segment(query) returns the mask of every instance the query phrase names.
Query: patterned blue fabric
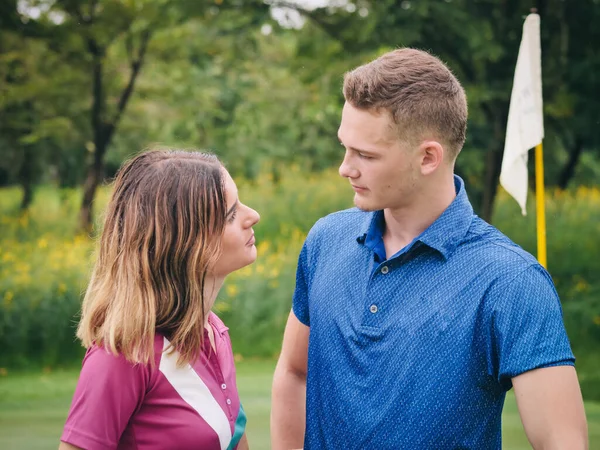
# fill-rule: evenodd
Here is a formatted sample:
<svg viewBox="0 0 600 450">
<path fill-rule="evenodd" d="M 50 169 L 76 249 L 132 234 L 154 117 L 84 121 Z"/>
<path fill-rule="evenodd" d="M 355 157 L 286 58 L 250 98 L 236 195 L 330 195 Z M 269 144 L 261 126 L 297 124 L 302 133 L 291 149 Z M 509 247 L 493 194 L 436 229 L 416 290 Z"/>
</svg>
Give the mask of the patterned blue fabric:
<svg viewBox="0 0 600 450">
<path fill-rule="evenodd" d="M 573 365 L 574 360 L 563 324 L 561 306 L 550 277 L 536 260 L 493 227 L 474 215 L 461 179 L 455 177 L 457 198 L 438 219 L 409 245 L 387 260 L 382 242 L 383 212 L 363 212 L 356 208 L 332 214 L 318 221 L 309 234 L 300 255 L 293 310 L 299 320 L 310 327 L 307 388 L 307 416 L 305 449 L 501 449 L 501 413 L 506 391 L 512 387 L 511 378 L 532 369 L 556 365 Z"/>
</svg>

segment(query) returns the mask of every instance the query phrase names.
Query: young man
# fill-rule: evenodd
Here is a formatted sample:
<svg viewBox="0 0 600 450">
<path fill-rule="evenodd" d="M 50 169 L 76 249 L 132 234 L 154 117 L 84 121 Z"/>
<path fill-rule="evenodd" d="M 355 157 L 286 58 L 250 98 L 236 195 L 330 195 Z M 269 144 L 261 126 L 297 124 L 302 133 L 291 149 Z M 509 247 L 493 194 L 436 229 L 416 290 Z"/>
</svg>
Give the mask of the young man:
<svg viewBox="0 0 600 450">
<path fill-rule="evenodd" d="M 345 103 L 338 135 L 346 154 L 338 172 L 351 183 L 357 208 L 332 214 L 318 221 L 307 237 L 299 259 L 295 294 L 274 379 L 271 424 L 273 449 L 501 449 L 501 414 L 506 391 L 513 387 L 525 431 L 535 449 L 583 449 L 587 447 L 587 426 L 572 354 L 562 321 L 560 303 L 550 277 L 534 258 L 474 214 L 461 179 L 453 174 L 455 160 L 465 141 L 467 108 L 464 90 L 444 63 L 424 51 L 400 48 L 348 73 L 344 81 Z"/>
</svg>

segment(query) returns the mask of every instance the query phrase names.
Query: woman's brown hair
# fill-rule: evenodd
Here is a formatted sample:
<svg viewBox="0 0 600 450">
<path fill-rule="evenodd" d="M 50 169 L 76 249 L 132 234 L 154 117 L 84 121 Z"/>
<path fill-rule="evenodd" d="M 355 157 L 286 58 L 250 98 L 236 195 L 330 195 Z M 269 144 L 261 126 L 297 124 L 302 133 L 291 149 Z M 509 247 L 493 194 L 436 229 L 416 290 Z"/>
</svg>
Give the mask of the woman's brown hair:
<svg viewBox="0 0 600 450">
<path fill-rule="evenodd" d="M 112 196 L 108 205 L 97 259 L 82 307 L 82 314 L 77 334 L 86 348 L 94 344 L 101 346 L 114 354 L 120 354 L 133 363 L 153 363 L 155 333 L 162 333 L 180 353 L 179 364 L 191 362 L 199 356 L 204 340 L 204 323 L 208 312 L 204 297 L 209 286 L 207 275 L 220 254 L 220 242 L 226 219 L 226 200 L 222 165 L 214 155 L 197 152 L 171 151 L 151 151 L 140 154 L 124 164 L 117 175 Z"/>
</svg>

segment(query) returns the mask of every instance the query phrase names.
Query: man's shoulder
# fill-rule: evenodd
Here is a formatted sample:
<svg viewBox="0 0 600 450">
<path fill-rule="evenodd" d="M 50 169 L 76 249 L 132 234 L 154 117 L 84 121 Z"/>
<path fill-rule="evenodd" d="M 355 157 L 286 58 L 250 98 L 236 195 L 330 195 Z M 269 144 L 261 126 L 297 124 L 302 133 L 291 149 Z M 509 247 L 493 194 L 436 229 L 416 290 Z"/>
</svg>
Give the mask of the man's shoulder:
<svg viewBox="0 0 600 450">
<path fill-rule="evenodd" d="M 336 234 L 343 231 L 344 234 L 353 233 L 357 234 L 366 230 L 373 213 L 363 211 L 355 207 L 331 213 L 319 219 L 312 228 L 309 235 L 318 236 Z"/>
<path fill-rule="evenodd" d="M 518 272 L 538 263 L 535 257 L 517 244 L 495 227 L 486 222 L 479 217 L 475 216 L 462 244 L 460 247 L 467 252 L 476 254 L 479 261 L 484 265 L 489 264 L 489 268 L 495 268 L 498 270 L 507 270 L 511 272 Z"/>
<path fill-rule="evenodd" d="M 465 238 L 457 249 L 456 253 L 458 257 L 456 263 L 464 270 L 465 276 L 473 286 L 477 286 L 482 289 L 490 307 L 511 307 L 518 304 L 524 309 L 526 304 L 536 308 L 550 308 L 554 306 L 557 298 L 552 278 L 534 256 L 518 245 L 496 228 L 476 216 Z M 531 295 L 540 292 L 545 292 L 543 296 Z M 499 299 L 505 300 L 498 304 Z"/>
</svg>

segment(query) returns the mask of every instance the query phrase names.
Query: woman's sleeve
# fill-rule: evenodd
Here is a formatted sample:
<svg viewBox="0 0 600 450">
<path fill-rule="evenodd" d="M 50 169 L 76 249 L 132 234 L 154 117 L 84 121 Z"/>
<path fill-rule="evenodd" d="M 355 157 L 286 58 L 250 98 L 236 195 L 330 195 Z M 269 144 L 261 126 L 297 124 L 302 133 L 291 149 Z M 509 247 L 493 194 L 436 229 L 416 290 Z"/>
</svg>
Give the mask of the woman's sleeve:
<svg viewBox="0 0 600 450">
<path fill-rule="evenodd" d="M 98 347 L 92 347 L 86 354 L 71 406 L 61 438 L 61 441 L 89 450 L 115 449 L 130 419 L 142 403 L 149 383 L 150 371 L 148 366 L 139 364 L 134 365 L 121 356 L 115 356 Z"/>
</svg>

